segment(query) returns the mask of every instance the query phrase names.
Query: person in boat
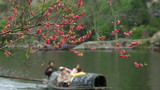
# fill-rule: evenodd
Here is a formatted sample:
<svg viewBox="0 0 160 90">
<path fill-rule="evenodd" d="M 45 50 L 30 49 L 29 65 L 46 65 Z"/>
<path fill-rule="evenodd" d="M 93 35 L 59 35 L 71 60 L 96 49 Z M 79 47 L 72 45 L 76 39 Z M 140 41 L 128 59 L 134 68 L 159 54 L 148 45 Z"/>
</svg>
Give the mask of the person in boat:
<svg viewBox="0 0 160 90">
<path fill-rule="evenodd" d="M 77 69 L 77 73 L 73 74 L 72 77 L 75 77 L 81 75 L 85 75 L 87 73 L 83 72 L 83 71 L 80 67 Z"/>
<path fill-rule="evenodd" d="M 59 88 L 60 87 L 68 87 L 68 85 L 70 81 L 70 77 L 65 68 L 61 68 L 60 71 L 62 72 L 58 75 L 57 79 Z"/>
<path fill-rule="evenodd" d="M 48 76 L 48 79 L 52 73 L 58 70 L 57 69 L 54 65 L 56 63 L 54 61 L 50 61 L 49 63 L 49 67 L 46 69 L 45 74 L 46 75 Z"/>
<path fill-rule="evenodd" d="M 72 72 L 70 72 L 70 76 L 71 76 L 76 73 L 77 73 L 77 69 L 80 68 L 80 64 L 77 64 L 76 68 L 73 68 Z"/>
</svg>

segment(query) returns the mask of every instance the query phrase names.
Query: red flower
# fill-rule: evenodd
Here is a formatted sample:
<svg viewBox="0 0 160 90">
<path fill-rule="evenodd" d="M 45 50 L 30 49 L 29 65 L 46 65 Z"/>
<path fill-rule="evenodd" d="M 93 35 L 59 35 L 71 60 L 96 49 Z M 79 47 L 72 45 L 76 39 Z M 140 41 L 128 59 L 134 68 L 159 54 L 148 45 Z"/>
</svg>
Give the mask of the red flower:
<svg viewBox="0 0 160 90">
<path fill-rule="evenodd" d="M 112 31 L 112 35 L 115 35 L 115 31 Z"/>
<path fill-rule="evenodd" d="M 11 43 L 14 41 L 10 40 L 10 44 Z"/>
<path fill-rule="evenodd" d="M 5 52 L 4 54 L 8 57 L 10 54 L 10 52 Z"/>
<path fill-rule="evenodd" d="M 28 21 L 27 24 L 30 25 L 30 21 Z"/>
<path fill-rule="evenodd" d="M 115 45 L 118 47 L 120 47 L 120 44 L 118 43 Z"/>
<path fill-rule="evenodd" d="M 54 9 L 51 7 L 49 7 L 49 11 L 52 11 Z"/>
<path fill-rule="evenodd" d="M 60 47 L 58 46 L 60 45 L 54 45 L 53 48 L 55 48 L 55 49 Z"/>
<path fill-rule="evenodd" d="M 116 29 L 113 31 L 118 33 L 119 31 Z"/>
<path fill-rule="evenodd" d="M 123 51 L 120 51 L 120 55 L 121 55 L 125 54 L 125 50 L 121 50 Z"/>
<path fill-rule="evenodd" d="M 8 22 L 9 21 L 13 19 L 13 17 L 9 16 L 7 18 Z"/>
<path fill-rule="evenodd" d="M 134 64 L 138 69 L 139 65 L 136 61 Z"/>
<path fill-rule="evenodd" d="M 48 28 L 46 27 L 50 27 L 50 23 L 48 23 L 50 22 L 46 23 L 45 27 Z"/>
<path fill-rule="evenodd" d="M 16 14 L 17 10 L 14 8 L 12 9 L 14 16 Z"/>
<path fill-rule="evenodd" d="M 36 51 L 31 49 L 30 52 L 31 53 L 35 53 Z"/>
<path fill-rule="evenodd" d="M 48 38 L 44 41 L 46 41 L 46 44 L 50 44 L 50 39 Z"/>
<path fill-rule="evenodd" d="M 97 40 L 104 40 L 104 36 L 100 36 L 102 37 L 97 38 Z"/>
<path fill-rule="evenodd" d="M 70 39 L 75 39 L 75 36 L 71 36 Z"/>
<path fill-rule="evenodd" d="M 74 50 L 70 50 L 71 54 L 73 51 Z"/>
<path fill-rule="evenodd" d="M 140 65 L 142 68 L 144 66 L 141 62 Z"/>
<path fill-rule="evenodd" d="M 41 29 L 37 29 L 36 35 L 37 34 L 38 34 L 42 32 L 42 30 Z"/>
<path fill-rule="evenodd" d="M 41 37 L 44 38 L 45 38 L 44 34 L 42 32 Z"/>
<path fill-rule="evenodd" d="M 124 32 L 125 37 L 126 36 L 129 36 L 129 33 Z"/>
<path fill-rule="evenodd" d="M 17 32 L 18 36 L 18 37 L 22 37 L 23 35 L 23 33 L 21 33 Z"/>
<path fill-rule="evenodd" d="M 113 2 L 110 0 L 109 0 L 108 4 L 111 6 Z"/>
<path fill-rule="evenodd" d="M 82 29 L 82 24 L 79 25 L 78 24 L 76 30 L 79 31 Z"/>
<path fill-rule="evenodd" d="M 94 51 L 96 49 L 93 45 L 90 49 Z"/>
<path fill-rule="evenodd" d="M 29 5 L 31 3 L 30 0 L 26 0 L 28 3 Z"/>
<path fill-rule="evenodd" d="M 91 34 L 93 32 L 89 31 L 88 34 Z"/>
<path fill-rule="evenodd" d="M 78 5 L 78 10 L 82 5 L 82 0 L 79 0 Z"/>
<path fill-rule="evenodd" d="M 9 25 L 8 23 L 7 28 L 10 28 L 10 24 Z"/>
<path fill-rule="evenodd" d="M 71 44 L 75 44 L 75 41 L 71 40 L 73 41 L 70 41 Z"/>
<path fill-rule="evenodd" d="M 120 20 L 117 20 L 117 25 L 120 24 Z"/>
<path fill-rule="evenodd" d="M 50 15 L 49 11 L 48 13 L 47 11 L 45 14 L 46 17 L 49 17 Z"/>
</svg>

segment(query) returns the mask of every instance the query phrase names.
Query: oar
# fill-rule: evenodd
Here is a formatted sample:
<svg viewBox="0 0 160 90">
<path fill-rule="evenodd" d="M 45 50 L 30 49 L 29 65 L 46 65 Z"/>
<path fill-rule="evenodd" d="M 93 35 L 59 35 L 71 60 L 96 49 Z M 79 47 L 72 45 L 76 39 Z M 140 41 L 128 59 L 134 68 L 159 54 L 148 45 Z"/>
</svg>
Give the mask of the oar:
<svg viewBox="0 0 160 90">
<path fill-rule="evenodd" d="M 14 77 L 2 75 L 0 75 L 0 77 L 13 79 L 17 79 L 30 81 L 45 82 L 47 81 L 40 79 L 30 79 L 26 78 Z"/>
</svg>

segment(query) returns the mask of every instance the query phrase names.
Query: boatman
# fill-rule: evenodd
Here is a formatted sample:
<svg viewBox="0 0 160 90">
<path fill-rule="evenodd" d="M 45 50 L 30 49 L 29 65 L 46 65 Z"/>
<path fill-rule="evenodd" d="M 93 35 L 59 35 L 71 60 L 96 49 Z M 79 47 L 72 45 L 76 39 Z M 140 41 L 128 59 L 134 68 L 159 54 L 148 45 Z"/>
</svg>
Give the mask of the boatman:
<svg viewBox="0 0 160 90">
<path fill-rule="evenodd" d="M 45 75 L 49 76 L 47 77 L 49 78 L 52 73 L 58 70 L 56 69 L 58 68 L 54 67 L 55 62 L 54 61 L 50 61 L 49 64 L 50 67 L 47 68 L 45 72 Z"/>
</svg>

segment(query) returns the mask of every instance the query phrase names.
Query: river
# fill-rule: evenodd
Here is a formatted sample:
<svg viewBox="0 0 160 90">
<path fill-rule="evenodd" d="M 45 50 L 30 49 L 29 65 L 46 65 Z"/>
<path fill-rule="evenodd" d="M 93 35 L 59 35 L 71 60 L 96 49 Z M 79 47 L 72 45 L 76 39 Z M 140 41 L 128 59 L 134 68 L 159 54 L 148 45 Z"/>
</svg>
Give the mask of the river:
<svg viewBox="0 0 160 90">
<path fill-rule="evenodd" d="M 56 67 L 63 66 L 70 68 L 75 68 L 76 64 L 80 64 L 84 71 L 87 72 L 99 73 L 104 75 L 106 77 L 107 81 L 107 86 L 113 89 L 110 90 L 160 90 L 160 53 L 155 52 L 151 50 L 131 50 L 126 52 L 128 52 L 130 56 L 128 59 L 124 59 L 119 57 L 119 52 L 114 51 L 100 50 L 101 51 L 97 50 L 95 51 L 84 51 L 84 56 L 80 57 L 71 53 L 67 51 L 39 51 L 32 55 L 31 54 L 30 58 L 26 61 L 30 63 L 30 65 L 26 65 L 16 60 L 15 58 L 11 57 L 6 57 L 1 51 L 0 54 L 0 75 L 5 75 L 17 77 L 29 78 L 38 79 L 42 79 L 47 78 L 44 74 L 45 68 L 48 67 L 48 62 L 53 59 L 56 63 L 55 62 Z M 2 78 L 0 78 L 0 90 L 47 90 L 47 88 L 46 84 L 30 81 L 17 80 Z M 18 50 L 14 50 L 10 52 L 12 53 L 23 60 L 24 58 L 24 51 Z M 143 67 L 137 68 L 132 64 L 136 61 L 140 63 L 141 62 L 145 62 L 149 65 Z M 41 66 L 42 63 L 44 63 L 44 66 Z"/>
</svg>

